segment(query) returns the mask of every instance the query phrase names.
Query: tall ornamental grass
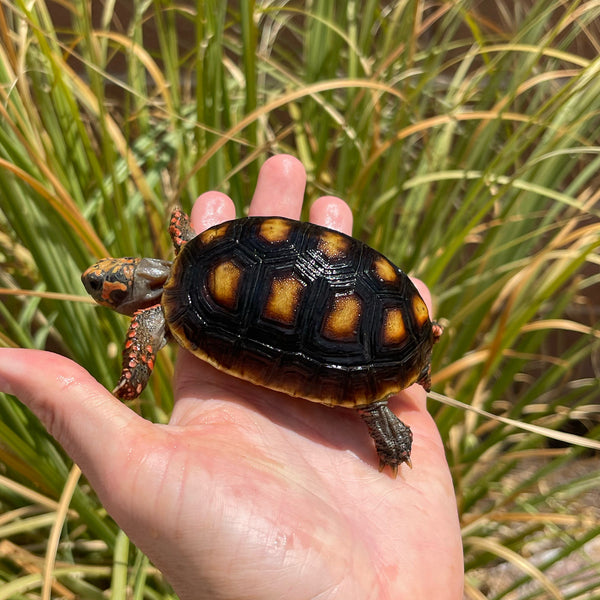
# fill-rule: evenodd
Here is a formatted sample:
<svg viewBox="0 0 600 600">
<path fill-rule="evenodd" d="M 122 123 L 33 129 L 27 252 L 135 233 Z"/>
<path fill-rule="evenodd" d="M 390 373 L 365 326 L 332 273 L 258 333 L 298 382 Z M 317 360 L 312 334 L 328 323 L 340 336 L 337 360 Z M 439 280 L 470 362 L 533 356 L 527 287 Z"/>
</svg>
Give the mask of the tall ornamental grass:
<svg viewBox="0 0 600 600">
<path fill-rule="evenodd" d="M 464 535 L 467 598 L 597 599 L 600 586 L 599 438 L 600 158 L 600 3 L 592 1 L 544 2 L 395 1 L 227 2 L 29 2 L 3 1 L 0 11 L 0 344 L 50 349 L 72 357 L 108 387 L 115 383 L 126 319 L 90 304 L 79 281 L 81 271 L 101 255 L 171 256 L 165 221 L 175 201 L 187 208 L 200 192 L 217 188 L 232 195 L 241 214 L 250 199 L 260 164 L 274 152 L 298 155 L 309 171 L 308 202 L 325 193 L 347 198 L 355 214 L 355 233 L 430 285 L 445 333 L 434 354 L 434 391 L 430 406 L 442 433 L 455 483 Z M 0 396 L 0 598 L 174 598 L 165 581 L 108 517 L 80 473 L 32 415 L 14 397 Z M 147 391 L 132 407 L 149 419 L 166 422 L 171 409 L 172 348 L 164 350 Z"/>
</svg>

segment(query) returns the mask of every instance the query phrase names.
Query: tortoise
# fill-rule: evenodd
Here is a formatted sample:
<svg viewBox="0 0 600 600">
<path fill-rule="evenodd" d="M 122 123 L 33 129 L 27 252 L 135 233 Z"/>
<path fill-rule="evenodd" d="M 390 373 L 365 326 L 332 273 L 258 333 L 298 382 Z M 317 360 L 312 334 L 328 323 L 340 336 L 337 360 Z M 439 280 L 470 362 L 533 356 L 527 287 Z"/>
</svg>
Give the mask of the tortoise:
<svg viewBox="0 0 600 600">
<path fill-rule="evenodd" d="M 83 285 L 96 302 L 132 317 L 125 343 L 121 376 L 113 393 L 120 399 L 135 399 L 147 384 L 157 353 L 171 337 L 196 356 L 231 375 L 274 390 L 330 406 L 356 408 L 367 425 L 379 455 L 380 471 L 389 466 L 394 476 L 402 462 L 411 466 L 412 431 L 387 406 L 388 397 L 416 382 L 429 392 L 432 348 L 442 334 L 442 327 L 430 319 L 426 305 L 410 278 L 384 256 L 361 241 L 322 226 L 280 217 L 246 217 L 224 222 L 196 235 L 185 212 L 175 207 L 168 227 L 176 254 L 173 262 L 152 258 L 104 258 L 82 274 Z"/>
</svg>

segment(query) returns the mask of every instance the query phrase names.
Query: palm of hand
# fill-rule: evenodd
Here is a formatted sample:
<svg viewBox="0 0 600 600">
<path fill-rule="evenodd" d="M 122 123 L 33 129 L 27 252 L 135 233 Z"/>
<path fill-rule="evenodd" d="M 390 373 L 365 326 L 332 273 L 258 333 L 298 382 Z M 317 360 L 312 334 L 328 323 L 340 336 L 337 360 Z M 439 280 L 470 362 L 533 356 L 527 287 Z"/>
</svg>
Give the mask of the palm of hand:
<svg viewBox="0 0 600 600">
<path fill-rule="evenodd" d="M 150 424 L 121 404 L 80 367 L 62 357 L 28 350 L 0 350 L 0 387 L 29 405 L 89 478 L 109 513 L 162 571 L 182 598 L 390 599 L 407 598 L 462 598 L 462 551 L 453 490 L 441 440 L 425 406 L 425 392 L 417 385 L 403 392 L 391 405 L 414 431 L 413 470 L 402 467 L 396 480 L 378 470 L 374 446 L 361 419 L 351 410 L 330 408 L 289 397 L 229 377 L 181 350 L 175 380 L 175 408 L 169 425 Z M 263 166 L 251 209 L 256 214 L 299 215 L 305 176 L 301 165 L 288 157 L 274 157 Z M 191 216 L 198 230 L 233 216 L 220 194 Z M 332 224 L 339 223 L 339 203 L 329 208 Z"/>
<path fill-rule="evenodd" d="M 153 488 L 163 513 L 171 517 L 163 523 L 194 556 L 193 563 L 221 589 L 224 598 L 415 598 L 454 597 L 450 591 L 459 589 L 462 576 L 460 542 L 452 489 L 439 436 L 431 419 L 422 409 L 424 393 L 415 387 L 403 394 L 402 405 L 415 434 L 413 471 L 403 467 L 396 480 L 378 472 L 374 446 L 361 419 L 351 411 L 326 407 L 294 399 L 234 380 L 185 353 L 180 358 L 176 409 L 169 426 L 156 433 L 150 448 L 154 459 L 145 461 L 136 482 L 141 488 L 127 491 L 134 500 L 130 511 L 141 511 L 137 500 Z M 148 521 L 157 509 L 153 501 L 149 503 Z M 140 520 L 143 537 L 147 519 Z"/>
</svg>

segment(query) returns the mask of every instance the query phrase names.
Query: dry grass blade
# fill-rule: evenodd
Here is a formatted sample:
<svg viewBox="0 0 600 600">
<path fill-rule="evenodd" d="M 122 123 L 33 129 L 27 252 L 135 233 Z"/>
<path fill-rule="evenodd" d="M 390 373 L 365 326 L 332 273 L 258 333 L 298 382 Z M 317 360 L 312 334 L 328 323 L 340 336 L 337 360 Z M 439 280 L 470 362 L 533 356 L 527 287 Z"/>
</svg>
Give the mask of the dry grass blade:
<svg viewBox="0 0 600 600">
<path fill-rule="evenodd" d="M 51 299 L 66 302 L 76 302 L 95 305 L 94 301 L 88 296 L 82 296 L 70 294 L 65 294 L 53 292 L 20 289 L 0 288 L 0 296 L 6 295 L 7 296 L 26 296 L 45 299 Z"/>
<path fill-rule="evenodd" d="M 564 600 L 564 596 L 560 590 L 540 569 L 536 567 L 529 561 L 515 552 L 506 547 L 505 545 L 490 538 L 469 537 L 464 540 L 471 546 L 489 552 L 507 561 L 516 566 L 518 570 L 531 576 L 535 581 L 539 582 L 543 589 L 548 593 L 550 597 L 559 600 Z"/>
<path fill-rule="evenodd" d="M 81 474 L 80 470 L 75 464 L 71 470 L 64 487 L 59 504 L 56 519 L 53 525 L 49 536 L 42 575 L 43 580 L 42 595 L 42 600 L 51 600 L 54 587 L 56 583 L 53 573 L 55 566 L 58 547 L 63 528 L 68 515 L 70 503 Z"/>
<path fill-rule="evenodd" d="M 476 406 L 469 405 L 444 395 L 432 391 L 427 394 L 432 399 L 447 405 L 473 412 L 479 415 L 498 422 L 526 431 L 575 446 L 585 447 L 595 450 L 600 451 L 600 441 L 586 438 L 576 435 L 553 430 L 548 428 L 493 414 Z"/>
</svg>

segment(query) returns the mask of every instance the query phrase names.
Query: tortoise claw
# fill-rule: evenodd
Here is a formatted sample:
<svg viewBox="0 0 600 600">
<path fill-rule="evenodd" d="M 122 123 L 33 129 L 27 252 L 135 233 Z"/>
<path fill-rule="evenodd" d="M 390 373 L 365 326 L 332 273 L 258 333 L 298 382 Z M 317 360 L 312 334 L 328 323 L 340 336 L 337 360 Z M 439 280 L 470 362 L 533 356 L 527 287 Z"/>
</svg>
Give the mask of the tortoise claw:
<svg viewBox="0 0 600 600">
<path fill-rule="evenodd" d="M 398 469 L 398 465 L 389 465 L 392 478 L 395 479 L 397 478 Z M 383 472 L 388 464 L 380 459 L 379 466 L 379 473 Z"/>
<path fill-rule="evenodd" d="M 112 394 L 117 398 L 121 400 L 132 400 L 138 397 L 143 390 L 143 387 L 140 383 L 134 386 L 131 381 L 126 378 L 122 376 L 116 387 L 112 390 Z"/>
<path fill-rule="evenodd" d="M 389 465 L 392 478 L 396 479 L 397 477 L 399 465 L 397 464 L 390 464 L 380 460 L 379 467 L 379 472 L 383 472 L 388 465 Z M 411 469 L 413 468 L 411 459 L 409 457 L 403 462 Z"/>
</svg>

